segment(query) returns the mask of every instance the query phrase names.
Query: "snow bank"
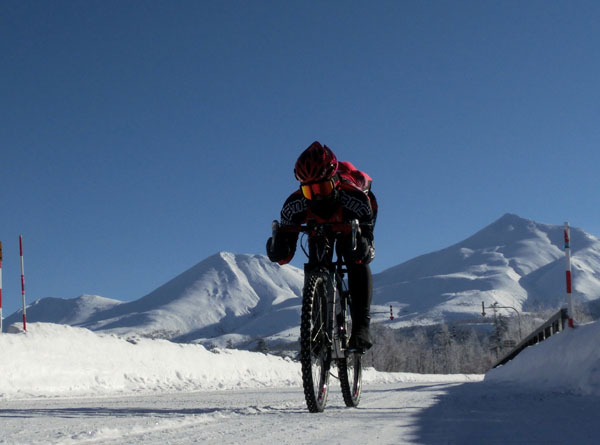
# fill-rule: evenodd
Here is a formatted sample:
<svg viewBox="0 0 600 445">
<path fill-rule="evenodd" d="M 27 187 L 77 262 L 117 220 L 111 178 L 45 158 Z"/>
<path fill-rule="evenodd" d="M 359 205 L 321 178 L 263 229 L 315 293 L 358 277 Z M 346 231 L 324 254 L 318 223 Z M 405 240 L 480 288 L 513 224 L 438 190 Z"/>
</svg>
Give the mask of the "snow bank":
<svg viewBox="0 0 600 445">
<path fill-rule="evenodd" d="M 585 395 L 593 395 L 600 396 L 600 347 L 600 322 L 596 322 L 579 326 L 575 329 L 569 329 L 557 335 L 553 336 L 541 343 L 527 348 L 514 359 L 505 365 L 488 372 L 485 377 L 485 381 L 512 383 L 526 386 L 532 389 L 559 392 L 570 392 Z"/>
<path fill-rule="evenodd" d="M 211 352 L 200 345 L 172 343 L 168 341 L 139 338 L 123 338 L 108 334 L 95 333 L 86 329 L 48 323 L 29 323 L 27 333 L 0 334 L 0 398 L 100 395 L 109 395 L 134 392 L 180 391 L 199 391 L 243 388 L 301 386 L 300 363 L 280 357 L 245 351 L 221 349 Z M 600 323 L 596 322 L 568 330 L 524 351 L 509 363 L 486 374 L 485 381 L 525 386 L 529 389 L 600 396 Z M 482 380 L 482 375 L 424 375 L 404 373 L 383 373 L 366 368 L 363 379 L 364 384 L 410 382 L 465 382 Z"/>
<path fill-rule="evenodd" d="M 163 340 L 136 338 L 127 339 L 108 334 L 98 334 L 83 328 L 43 323 L 29 323 L 27 333 L 0 334 L 0 398 L 98 395 L 133 392 L 213 390 L 258 387 L 300 386 L 301 382 L 300 367 L 297 362 L 279 357 L 246 351 L 222 349 L 212 352 L 199 345 L 189 344 L 178 344 Z M 462 381 L 481 379 L 481 376 L 421 376 L 403 373 L 380 373 L 373 370 L 365 370 L 363 383 L 383 383 L 423 381 Z"/>
<path fill-rule="evenodd" d="M 33 323 L 28 325 L 28 332 L 20 334 L 4 334 L 0 336 L 0 347 L 3 357 L 0 367 L 0 394 L 24 396 L 51 395 L 134 391 L 215 389 L 267 385 L 291 385 L 298 374 L 293 363 L 280 358 L 240 351 L 223 350 L 218 354 L 208 351 L 200 345 L 176 344 L 163 340 L 137 339 L 128 341 L 113 335 L 97 334 L 85 329 L 53 324 Z"/>
</svg>

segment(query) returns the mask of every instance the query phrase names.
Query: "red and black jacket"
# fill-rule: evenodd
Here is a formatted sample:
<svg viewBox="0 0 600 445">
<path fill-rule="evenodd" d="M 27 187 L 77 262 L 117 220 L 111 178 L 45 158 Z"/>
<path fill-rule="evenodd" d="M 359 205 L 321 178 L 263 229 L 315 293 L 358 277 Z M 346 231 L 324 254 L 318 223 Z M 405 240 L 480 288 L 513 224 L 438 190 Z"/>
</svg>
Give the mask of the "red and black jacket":
<svg viewBox="0 0 600 445">
<path fill-rule="evenodd" d="M 330 200 L 307 200 L 302 194 L 300 190 L 295 191 L 286 200 L 281 211 L 281 226 L 303 224 L 310 220 L 315 220 L 322 223 L 340 223 L 349 222 L 356 219 L 362 224 L 370 224 L 369 228 L 363 228 L 361 236 L 373 241 L 373 227 L 375 223 L 377 211 L 377 201 L 370 190 L 368 195 L 351 183 L 341 182 Z M 285 236 L 285 241 L 290 248 L 290 254 L 288 258 L 281 260 L 279 264 L 287 264 L 294 256 L 298 237 L 298 233 L 287 232 Z"/>
</svg>

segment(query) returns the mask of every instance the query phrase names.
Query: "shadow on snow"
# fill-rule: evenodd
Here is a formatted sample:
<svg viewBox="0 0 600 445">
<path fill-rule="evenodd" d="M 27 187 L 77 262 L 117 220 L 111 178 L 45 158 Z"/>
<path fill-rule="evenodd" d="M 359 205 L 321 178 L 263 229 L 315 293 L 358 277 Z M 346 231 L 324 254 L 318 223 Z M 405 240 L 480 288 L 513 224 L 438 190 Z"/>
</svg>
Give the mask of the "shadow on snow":
<svg viewBox="0 0 600 445">
<path fill-rule="evenodd" d="M 600 433 L 600 422 L 596 421 L 600 407 L 600 398 L 563 393 L 541 392 L 528 391 L 526 388 L 485 382 L 459 384 L 447 387 L 436 399 L 436 404 L 418 412 L 415 424 L 417 428 L 415 440 L 421 444 L 458 444 L 525 443 L 529 444 L 546 443 L 595 443 Z M 421 388 L 413 387 L 413 390 L 432 390 L 428 385 Z"/>
</svg>

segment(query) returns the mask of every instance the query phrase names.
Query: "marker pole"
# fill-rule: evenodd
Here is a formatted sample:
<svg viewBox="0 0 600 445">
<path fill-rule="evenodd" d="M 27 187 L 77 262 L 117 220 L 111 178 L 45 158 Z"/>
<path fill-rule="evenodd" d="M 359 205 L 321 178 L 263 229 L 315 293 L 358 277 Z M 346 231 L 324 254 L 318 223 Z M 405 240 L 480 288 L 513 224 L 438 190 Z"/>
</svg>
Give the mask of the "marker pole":
<svg viewBox="0 0 600 445">
<path fill-rule="evenodd" d="M 21 272 L 21 280 L 22 294 L 23 316 L 23 328 L 26 332 L 26 317 L 25 288 L 24 267 L 23 254 L 22 239 L 22 235 L 19 235 L 20 256 Z"/>
<path fill-rule="evenodd" d="M 565 256 L 566 260 L 566 287 L 568 307 L 568 323 L 569 327 L 574 328 L 573 313 L 572 283 L 571 268 L 571 263 L 570 240 L 570 230 L 568 222 L 564 222 L 564 227 Z"/>
<path fill-rule="evenodd" d="M 3 319 L 2 314 L 2 243 L 0 240 L 0 334 L 2 331 L 2 323 Z"/>
</svg>

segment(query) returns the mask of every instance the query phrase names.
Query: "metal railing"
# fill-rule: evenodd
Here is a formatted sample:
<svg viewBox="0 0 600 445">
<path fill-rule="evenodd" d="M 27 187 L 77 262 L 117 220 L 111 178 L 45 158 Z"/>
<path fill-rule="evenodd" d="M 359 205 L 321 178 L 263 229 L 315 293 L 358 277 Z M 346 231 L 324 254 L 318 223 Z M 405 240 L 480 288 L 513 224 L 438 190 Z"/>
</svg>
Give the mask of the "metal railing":
<svg viewBox="0 0 600 445">
<path fill-rule="evenodd" d="M 567 324 L 568 316 L 568 312 L 566 308 L 563 308 L 556 313 L 518 344 L 507 354 L 499 360 L 492 368 L 495 368 L 506 363 L 511 360 L 527 347 L 538 343 L 550 337 L 551 336 L 564 330 Z"/>
</svg>

